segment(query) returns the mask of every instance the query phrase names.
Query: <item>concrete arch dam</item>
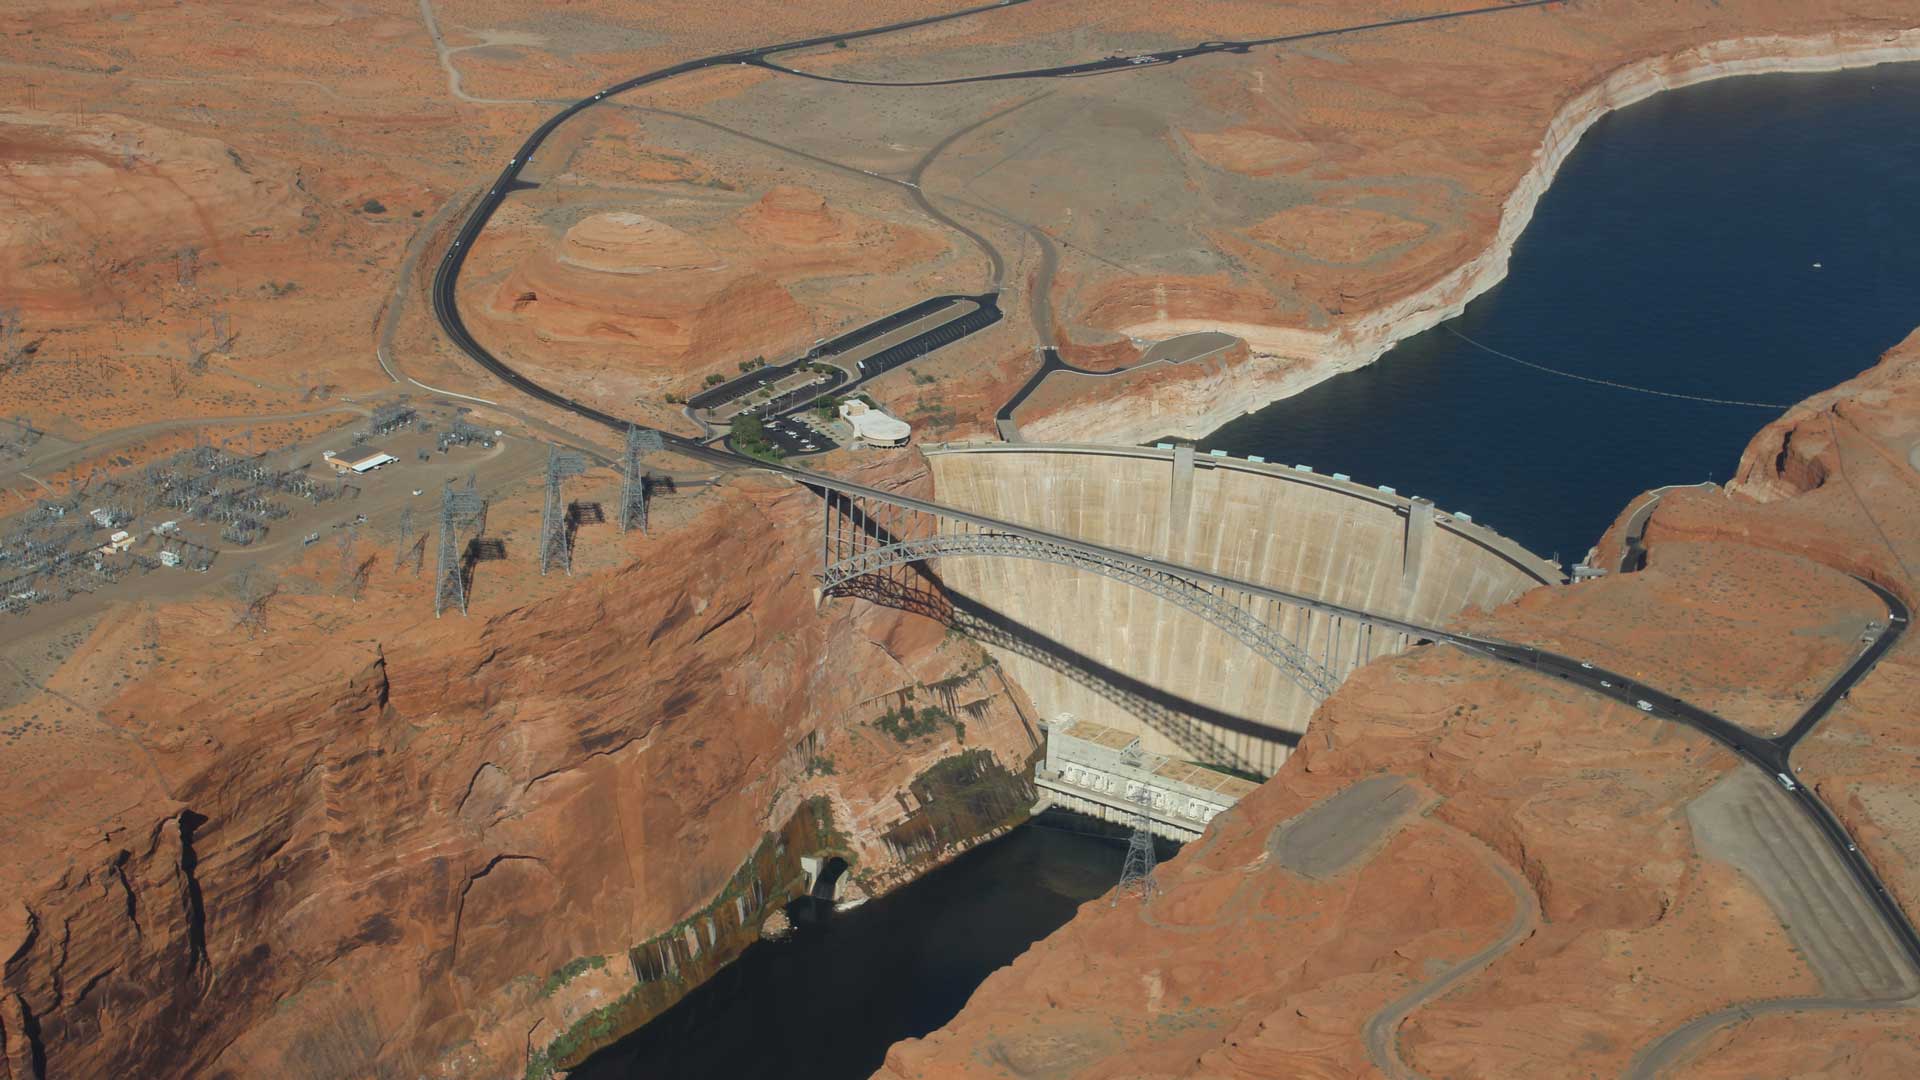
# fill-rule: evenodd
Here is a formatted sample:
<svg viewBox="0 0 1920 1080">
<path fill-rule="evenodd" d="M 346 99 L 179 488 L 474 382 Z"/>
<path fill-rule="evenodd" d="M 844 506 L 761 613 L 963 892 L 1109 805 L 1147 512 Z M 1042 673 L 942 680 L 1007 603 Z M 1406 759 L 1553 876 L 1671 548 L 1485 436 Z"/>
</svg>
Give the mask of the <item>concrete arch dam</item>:
<svg viewBox="0 0 1920 1080">
<path fill-rule="evenodd" d="M 1466 608 L 1498 606 L 1539 585 L 1562 582 L 1560 567 L 1461 515 L 1442 512 L 1424 500 L 1297 468 L 1165 448 L 1022 444 L 924 446 L 942 505 L 1416 624 L 1438 626 Z M 1298 742 L 1321 695 L 1190 609 L 1117 579 L 1070 565 L 1022 558 L 940 558 L 933 561 L 949 590 L 979 605 L 971 615 L 999 632 L 980 637 L 1049 719 L 1064 714 L 1140 735 L 1142 750 L 1270 776 Z M 1373 657 L 1398 652 L 1412 644 L 1404 634 L 1321 612 L 1247 598 L 1252 616 L 1270 622 L 1339 680 Z"/>
</svg>

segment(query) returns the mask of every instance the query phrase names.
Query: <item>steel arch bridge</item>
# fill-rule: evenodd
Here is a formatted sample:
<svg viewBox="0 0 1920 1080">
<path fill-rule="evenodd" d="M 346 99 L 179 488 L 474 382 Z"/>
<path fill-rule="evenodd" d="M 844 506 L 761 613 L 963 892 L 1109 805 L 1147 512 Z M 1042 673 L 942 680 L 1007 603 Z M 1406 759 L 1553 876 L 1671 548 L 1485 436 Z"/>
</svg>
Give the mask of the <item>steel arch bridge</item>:
<svg viewBox="0 0 1920 1080">
<path fill-rule="evenodd" d="M 823 495 L 822 588 L 825 595 L 848 595 L 856 582 L 880 576 L 897 567 L 949 558 L 1016 558 L 1064 566 L 1117 580 L 1187 611 L 1234 638 L 1319 701 L 1332 694 L 1351 670 L 1377 655 L 1402 650 L 1409 642 L 1431 637 L 1427 628 L 1367 612 L 1327 603 L 1105 547 L 864 488 L 856 491 L 809 483 Z M 1316 615 L 1328 618 L 1317 652 L 1281 627 L 1290 608 L 1305 617 L 1296 619 L 1310 640 Z M 1357 628 L 1353 644 L 1342 651 L 1349 623 Z"/>
</svg>

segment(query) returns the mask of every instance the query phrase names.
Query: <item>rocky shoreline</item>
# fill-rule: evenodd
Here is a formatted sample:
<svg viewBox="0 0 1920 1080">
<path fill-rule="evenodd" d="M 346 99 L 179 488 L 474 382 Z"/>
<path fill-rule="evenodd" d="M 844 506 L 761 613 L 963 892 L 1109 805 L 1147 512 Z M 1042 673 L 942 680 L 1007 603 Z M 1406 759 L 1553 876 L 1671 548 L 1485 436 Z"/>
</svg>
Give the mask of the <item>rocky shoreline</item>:
<svg viewBox="0 0 1920 1080">
<path fill-rule="evenodd" d="M 1240 337 L 1248 344 L 1247 356 L 1237 362 L 1174 370 L 1137 387 L 1116 378 L 1114 391 L 1058 410 L 1030 426 L 1034 439 L 1140 444 L 1158 437 L 1203 438 L 1231 420 L 1308 389 L 1329 378 L 1374 362 L 1399 343 L 1460 314 L 1469 303 L 1505 278 L 1513 245 L 1529 224 L 1540 199 L 1583 134 L 1603 116 L 1664 91 L 1742 75 L 1820 72 L 1920 60 L 1920 28 L 1884 32 L 1838 31 L 1802 36 L 1745 36 L 1628 63 L 1566 101 L 1549 124 L 1529 168 L 1504 201 L 1493 239 L 1473 258 L 1425 288 L 1330 331 L 1318 331 L 1254 323 L 1185 318 L 1149 320 L 1120 328 L 1135 339 L 1160 339 L 1202 331 L 1220 331 Z"/>
</svg>

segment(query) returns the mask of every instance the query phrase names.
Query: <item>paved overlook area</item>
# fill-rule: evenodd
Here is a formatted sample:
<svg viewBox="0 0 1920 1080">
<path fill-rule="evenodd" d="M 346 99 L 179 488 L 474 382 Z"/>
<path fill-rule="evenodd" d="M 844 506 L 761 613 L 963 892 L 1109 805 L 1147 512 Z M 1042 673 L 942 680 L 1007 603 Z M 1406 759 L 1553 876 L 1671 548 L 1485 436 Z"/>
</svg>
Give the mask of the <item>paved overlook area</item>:
<svg viewBox="0 0 1920 1080">
<path fill-rule="evenodd" d="M 0 523 L 12 589 L 0 634 L 0 1076 L 540 1076 L 574 1065 L 720 971 L 808 881 L 802 859 L 841 858 L 867 895 L 908 883 L 1021 816 L 1049 710 L 1080 711 L 1151 734 L 1184 729 L 1265 782 L 1161 872 L 1153 904 L 1096 905 L 984 986 L 952 1023 L 888 1053 L 888 1075 L 1558 1075 L 1917 1074 L 1909 912 L 1920 902 L 1913 641 L 1890 617 L 1916 598 L 1916 354 L 1911 340 L 1864 377 L 1768 423 L 1725 488 L 1674 489 L 1602 538 L 1594 565 L 1641 569 L 1566 588 L 1484 528 L 1333 477 L 1147 451 L 1362 363 L 1494 284 L 1535 199 L 1583 128 L 1610 106 L 1714 75 L 1903 59 L 1916 51 L 1911 4 L 1635 0 L 1497 5 L 1026 0 L 972 11 L 932 3 L 675 5 L 444 0 L 167 7 L 115 0 L 0 11 L 0 415 Z M 941 605 L 888 605 L 891 594 L 817 595 L 838 518 L 822 487 L 885 516 L 910 500 L 1113 551 L 1170 595 L 1179 574 L 1418 624 L 1377 650 L 1350 624 L 1298 616 L 1299 648 L 1350 678 L 1322 702 L 1137 588 L 1029 559 L 937 560 Z M 829 372 L 915 426 L 914 449 L 829 451 L 776 474 L 718 445 L 694 398 L 775 364 L 840 362 L 813 350 L 938 296 L 969 303 L 967 333 L 886 343 L 886 370 Z M 1004 644 L 983 605 L 1069 646 L 1116 698 Z M 367 444 L 395 462 L 337 479 L 321 455 Z"/>
</svg>

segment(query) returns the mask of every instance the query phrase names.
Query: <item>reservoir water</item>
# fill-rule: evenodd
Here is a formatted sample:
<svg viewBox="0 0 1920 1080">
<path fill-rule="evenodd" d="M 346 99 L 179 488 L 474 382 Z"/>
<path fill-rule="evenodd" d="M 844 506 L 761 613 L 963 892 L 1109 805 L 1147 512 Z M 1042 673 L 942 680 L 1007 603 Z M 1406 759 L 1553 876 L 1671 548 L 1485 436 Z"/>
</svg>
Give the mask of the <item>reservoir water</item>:
<svg viewBox="0 0 1920 1080">
<path fill-rule="evenodd" d="M 1546 374 L 1478 349 L 1450 331 L 1527 361 L 1584 375 L 1680 394 L 1788 405 L 1862 371 L 1920 324 L 1920 63 L 1825 74 L 1742 77 L 1666 93 L 1599 119 L 1570 155 L 1514 250 L 1508 277 L 1450 324 L 1406 340 L 1377 362 L 1223 426 L 1200 446 L 1333 472 L 1430 498 L 1442 509 L 1460 511 L 1541 553 L 1577 561 L 1636 493 L 1668 483 L 1727 482 L 1748 439 L 1781 410 L 1723 406 L 1629 392 Z"/>
<path fill-rule="evenodd" d="M 1600 120 L 1571 155 L 1513 253 L 1510 276 L 1449 325 L 1460 334 L 1534 363 L 1671 393 L 1789 404 L 1865 369 L 1920 321 L 1920 63 L 1831 74 L 1742 78 L 1664 94 Z M 1576 560 L 1634 494 L 1661 484 L 1728 479 L 1745 442 L 1779 410 L 1724 406 L 1622 391 L 1543 373 L 1476 349 L 1444 327 L 1404 342 L 1379 362 L 1223 427 L 1201 445 L 1349 474 L 1468 513 L 1539 552 Z M 761 943 L 666 1014 L 573 1072 L 579 1078 L 851 1080 L 871 1075 L 894 1041 L 927 1033 L 954 1015 L 980 983 L 1116 881 L 1125 845 L 1041 828 L 1022 828 L 891 894 L 775 944 Z"/>
</svg>

